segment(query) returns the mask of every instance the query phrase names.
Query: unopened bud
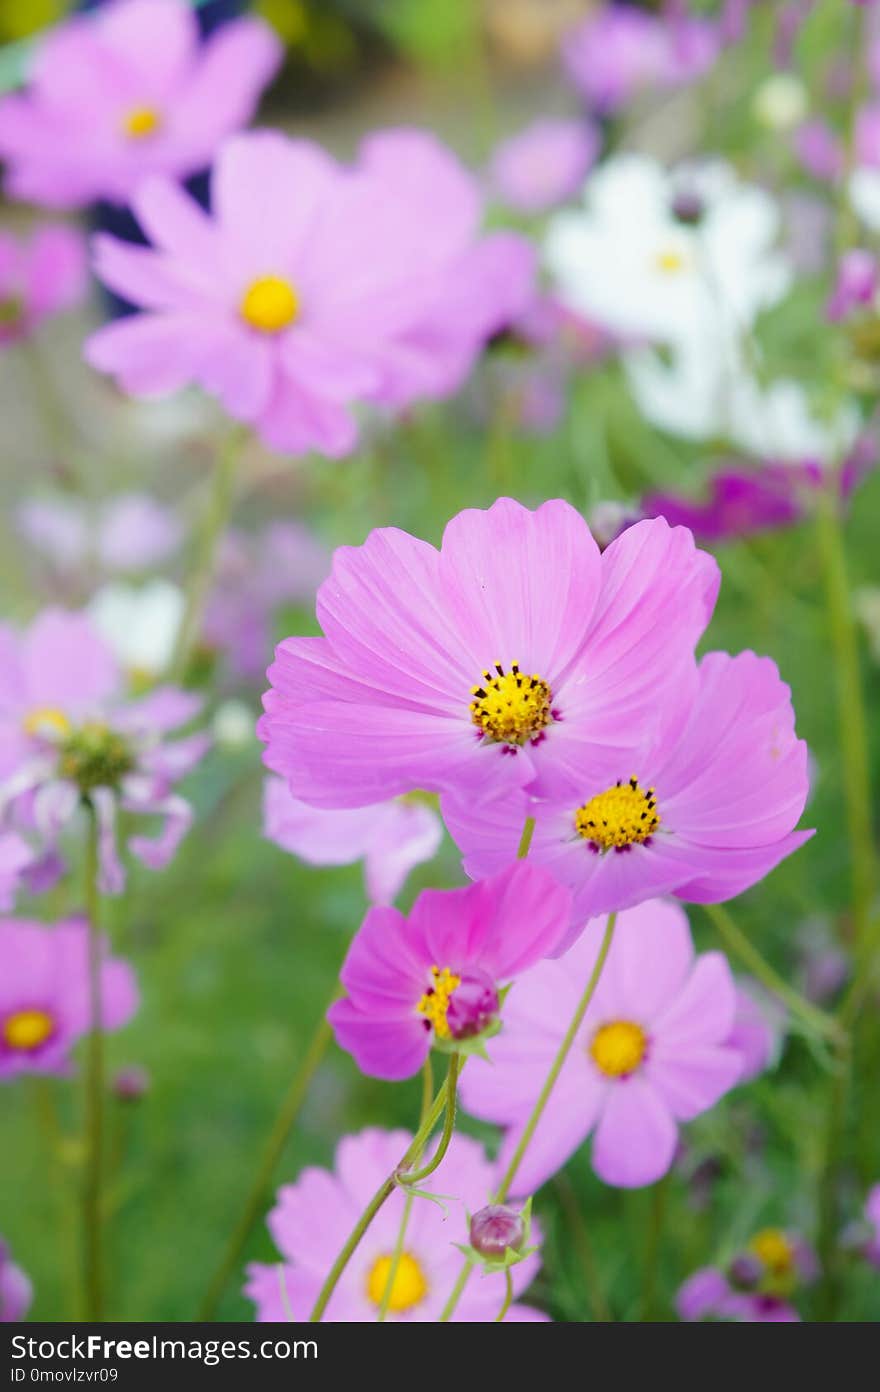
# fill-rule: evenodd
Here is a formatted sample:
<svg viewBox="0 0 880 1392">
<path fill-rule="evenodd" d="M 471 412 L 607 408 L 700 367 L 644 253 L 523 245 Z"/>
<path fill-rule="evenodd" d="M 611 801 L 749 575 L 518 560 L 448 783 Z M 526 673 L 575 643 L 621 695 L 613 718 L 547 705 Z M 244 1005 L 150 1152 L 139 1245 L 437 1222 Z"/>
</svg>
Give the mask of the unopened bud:
<svg viewBox="0 0 880 1392">
<path fill-rule="evenodd" d="M 471 1219 L 469 1235 L 472 1248 L 483 1257 L 500 1260 L 508 1249 L 519 1251 L 525 1239 L 525 1224 L 521 1213 L 504 1205 L 490 1205 L 478 1211 Z"/>
</svg>

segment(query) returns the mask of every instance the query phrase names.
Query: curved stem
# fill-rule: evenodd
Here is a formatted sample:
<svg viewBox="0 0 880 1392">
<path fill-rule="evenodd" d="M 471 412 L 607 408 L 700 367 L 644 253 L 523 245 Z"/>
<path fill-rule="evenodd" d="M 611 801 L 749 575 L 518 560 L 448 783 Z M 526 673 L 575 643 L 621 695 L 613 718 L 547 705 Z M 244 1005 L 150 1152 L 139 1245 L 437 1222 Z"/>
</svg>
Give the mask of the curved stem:
<svg viewBox="0 0 880 1392">
<path fill-rule="evenodd" d="M 324 1011 L 299 1066 L 283 1099 L 267 1141 L 263 1156 L 239 1219 L 233 1230 L 220 1263 L 211 1281 L 198 1314 L 199 1322 L 212 1320 L 230 1277 L 238 1264 L 252 1230 L 260 1216 L 271 1181 L 313 1079 L 333 1035 Z M 337 990 L 335 986 L 331 1000 L 336 998 Z"/>
<path fill-rule="evenodd" d="M 396 1240 L 388 1275 L 377 1318 L 382 1323 L 386 1318 L 393 1288 L 403 1251 L 406 1233 L 414 1199 L 414 1194 L 407 1194 Z M 426 1118 L 433 1098 L 433 1070 L 430 1051 L 426 1056 L 422 1071 L 422 1097 L 419 1121 L 420 1129 Z"/>
<path fill-rule="evenodd" d="M 504 1301 L 495 1322 L 503 1322 L 513 1300 L 513 1287 L 512 1274 L 510 1268 L 507 1268 L 505 1272 L 506 1290 Z"/>
<path fill-rule="evenodd" d="M 398 1178 L 400 1185 L 411 1186 L 419 1183 L 433 1173 L 441 1164 L 448 1150 L 454 1130 L 456 1113 L 457 1083 L 460 1071 L 461 1057 L 458 1053 L 452 1053 L 450 1060 L 446 1083 L 446 1109 L 444 1126 L 440 1141 L 434 1154 L 429 1162 L 419 1170 L 408 1173 L 399 1173 Z"/>
<path fill-rule="evenodd" d="M 170 680 L 178 682 L 184 677 L 192 650 L 199 638 L 206 603 L 214 575 L 217 552 L 232 511 L 236 470 L 245 436 L 240 428 L 231 431 L 219 450 L 215 464 L 210 501 L 203 524 L 197 557 L 187 590 L 185 606 L 168 671 Z"/>
<path fill-rule="evenodd" d="M 101 970 L 102 949 L 99 925 L 98 857 L 98 827 L 94 807 L 87 801 L 88 827 L 85 862 L 85 902 L 88 925 L 88 990 L 90 1026 L 86 1051 L 84 1120 L 86 1161 L 83 1188 L 83 1210 L 84 1306 L 87 1319 L 92 1322 L 101 1321 L 103 1314 L 102 1210 L 104 1094 L 104 1054 L 102 1025 Z"/>
<path fill-rule="evenodd" d="M 612 943 L 617 914 L 613 913 L 608 916 L 598 955 L 586 987 L 548 1072 L 541 1090 L 500 1184 L 491 1203 L 503 1203 L 507 1197 L 520 1165 L 546 1107 L 554 1087 L 570 1053 L 598 984 Z M 440 1322 L 449 1321 L 466 1284 L 473 1266 L 472 1259 L 466 1258 L 455 1287 L 440 1317 Z"/>
<path fill-rule="evenodd" d="M 793 1017 L 799 1020 L 809 1032 L 836 1043 L 842 1042 L 845 1033 L 837 1021 L 801 996 L 764 958 L 746 935 L 742 932 L 726 909 L 718 904 L 702 904 L 702 908 L 713 923 L 725 947 L 762 985 L 785 1005 Z"/>
<path fill-rule="evenodd" d="M 419 1130 L 396 1168 L 383 1182 L 375 1193 L 355 1225 L 329 1272 L 310 1316 L 309 1322 L 320 1322 L 336 1286 L 348 1263 L 375 1217 L 397 1186 L 397 1177 L 400 1172 L 417 1160 L 446 1104 L 448 1078 L 439 1089 Z"/>
</svg>

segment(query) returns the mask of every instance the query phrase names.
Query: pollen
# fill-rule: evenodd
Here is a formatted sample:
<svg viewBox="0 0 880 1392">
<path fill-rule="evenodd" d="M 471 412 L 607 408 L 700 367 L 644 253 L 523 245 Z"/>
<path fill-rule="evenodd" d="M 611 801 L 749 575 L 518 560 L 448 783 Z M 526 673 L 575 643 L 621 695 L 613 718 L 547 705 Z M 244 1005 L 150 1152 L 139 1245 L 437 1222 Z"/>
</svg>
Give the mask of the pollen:
<svg viewBox="0 0 880 1392">
<path fill-rule="evenodd" d="M 400 1253 L 395 1270 L 387 1305 L 390 1312 L 403 1312 L 411 1309 L 420 1303 L 428 1293 L 428 1284 L 420 1263 L 407 1251 Z M 372 1304 L 378 1308 L 383 1304 L 386 1289 L 394 1260 L 391 1255 L 383 1255 L 376 1260 L 370 1270 L 367 1281 L 367 1295 Z"/>
<path fill-rule="evenodd" d="M 670 248 L 659 252 L 655 259 L 655 268 L 665 275 L 673 276 L 682 272 L 686 266 L 686 258 L 680 251 Z"/>
<path fill-rule="evenodd" d="M 595 1033 L 590 1045 L 590 1054 L 598 1067 L 607 1077 L 618 1078 L 632 1074 L 642 1064 L 647 1048 L 647 1038 L 641 1027 L 634 1022 L 623 1020 L 602 1025 Z"/>
<path fill-rule="evenodd" d="M 154 135 L 162 125 L 161 115 L 153 108 L 145 105 L 133 108 L 127 113 L 122 122 L 122 128 L 125 135 L 131 139 L 136 140 L 144 139 Z"/>
<path fill-rule="evenodd" d="M 496 662 L 493 669 L 484 670 L 481 683 L 470 690 L 473 698 L 470 709 L 472 721 L 490 742 L 503 744 L 512 749 L 540 740 L 542 733 L 555 717 L 551 707 L 551 688 L 538 674 L 527 675 L 521 671 L 518 663 L 513 663 L 507 673 L 500 662 Z"/>
<path fill-rule="evenodd" d="M 794 1264 L 794 1253 L 791 1243 L 785 1233 L 778 1229 L 768 1228 L 760 1231 L 753 1236 L 748 1245 L 749 1249 L 758 1259 L 771 1275 L 778 1277 L 787 1275 L 792 1271 Z"/>
<path fill-rule="evenodd" d="M 23 731 L 30 736 L 55 740 L 66 737 L 70 733 L 71 727 L 70 723 L 63 711 L 54 707 L 38 707 L 28 713 L 23 722 Z"/>
<path fill-rule="evenodd" d="M 299 312 L 299 301 L 295 290 L 287 280 L 270 274 L 255 280 L 248 288 L 242 299 L 240 309 L 241 317 L 253 328 L 265 334 L 278 333 L 296 320 Z"/>
<path fill-rule="evenodd" d="M 438 1038 L 445 1039 L 450 1038 L 451 1033 L 447 1018 L 447 1014 L 451 997 L 456 988 L 461 984 L 461 977 L 456 975 L 447 967 L 440 969 L 435 965 L 431 969 L 432 985 L 423 995 L 418 1003 L 417 1010 L 433 1028 Z"/>
<path fill-rule="evenodd" d="M 32 1051 L 38 1048 L 50 1038 L 55 1028 L 55 1022 L 50 1014 L 40 1009 L 27 1009 L 12 1014 L 5 1019 L 2 1026 L 2 1037 L 7 1047 L 13 1050 L 24 1052 Z"/>
<path fill-rule="evenodd" d="M 575 827 L 578 833 L 595 851 L 623 851 L 635 844 L 647 844 L 661 823 L 653 788 L 642 789 L 636 777 L 632 777 L 625 783 L 620 780 L 612 787 L 590 799 L 575 812 Z"/>
</svg>

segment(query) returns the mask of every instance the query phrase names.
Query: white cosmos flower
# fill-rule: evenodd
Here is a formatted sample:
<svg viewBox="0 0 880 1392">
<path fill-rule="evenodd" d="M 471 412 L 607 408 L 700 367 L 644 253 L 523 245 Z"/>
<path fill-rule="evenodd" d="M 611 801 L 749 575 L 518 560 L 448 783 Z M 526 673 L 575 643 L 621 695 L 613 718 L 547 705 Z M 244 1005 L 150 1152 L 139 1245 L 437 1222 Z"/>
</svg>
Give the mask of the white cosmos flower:
<svg viewBox="0 0 880 1392">
<path fill-rule="evenodd" d="M 583 208 L 557 214 L 549 223 L 544 256 L 560 297 L 572 308 L 622 337 L 678 345 L 701 345 L 703 351 L 721 350 L 749 330 L 759 312 L 779 301 L 789 287 L 792 272 L 777 246 L 781 218 L 776 203 L 766 191 L 740 182 L 733 169 L 717 161 L 669 170 L 644 155 L 624 154 L 601 166 L 587 182 Z"/>
<path fill-rule="evenodd" d="M 850 178 L 849 187 L 850 200 L 860 220 L 872 231 L 880 231 L 880 170 L 866 166 L 855 169 Z"/>
<path fill-rule="evenodd" d="M 169 581 L 154 579 L 139 587 L 123 584 L 108 584 L 97 591 L 88 605 L 88 612 L 99 631 L 112 648 L 122 666 L 130 674 L 142 678 L 153 679 L 163 674 L 169 665 L 183 615 L 184 598 L 180 589 Z"/>
<path fill-rule="evenodd" d="M 781 462 L 828 461 L 844 454 L 855 441 L 860 425 L 860 415 L 853 403 L 845 403 L 831 422 L 817 419 L 803 385 L 791 379 L 779 379 L 762 388 L 742 362 L 733 357 L 720 360 L 694 350 L 679 351 L 667 362 L 651 349 L 627 354 L 626 367 L 630 387 L 641 414 L 656 427 L 691 440 L 720 440 L 758 457 Z"/>
</svg>

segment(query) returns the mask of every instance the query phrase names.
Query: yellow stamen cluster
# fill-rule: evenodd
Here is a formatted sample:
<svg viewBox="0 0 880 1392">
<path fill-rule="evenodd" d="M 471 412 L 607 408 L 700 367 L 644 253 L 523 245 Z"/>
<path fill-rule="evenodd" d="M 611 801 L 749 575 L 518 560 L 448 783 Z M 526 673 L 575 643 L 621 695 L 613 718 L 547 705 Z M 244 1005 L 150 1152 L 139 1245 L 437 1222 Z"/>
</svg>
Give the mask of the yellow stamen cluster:
<svg viewBox="0 0 880 1392">
<path fill-rule="evenodd" d="M 139 106 L 130 110 L 123 119 L 122 128 L 125 135 L 129 138 L 135 140 L 145 139 L 156 133 L 162 125 L 161 115 L 153 108 L 148 106 Z"/>
<path fill-rule="evenodd" d="M 416 1009 L 431 1023 L 438 1038 L 449 1038 L 451 1033 L 447 1020 L 447 1012 L 452 994 L 461 983 L 461 978 L 453 973 L 446 966 L 441 970 L 435 965 L 430 968 L 433 984 L 420 1000 Z"/>
<path fill-rule="evenodd" d="M 513 663 L 508 673 L 499 662 L 495 662 L 493 670 L 484 670 L 482 684 L 471 688 L 471 694 L 474 698 L 470 706 L 471 719 L 491 741 L 512 746 L 521 746 L 533 739 L 552 721 L 551 688 L 540 676 L 521 673 L 519 663 Z"/>
<path fill-rule="evenodd" d="M 71 727 L 70 722 L 64 712 L 54 707 L 39 707 L 28 713 L 23 722 L 23 728 L 25 733 L 30 736 L 55 740 L 66 737 L 70 733 Z"/>
<path fill-rule="evenodd" d="M 783 1231 L 773 1228 L 766 1228 L 753 1235 L 748 1245 L 750 1251 L 764 1266 L 771 1275 L 778 1277 L 790 1274 L 794 1266 L 795 1256 L 791 1243 Z"/>
<path fill-rule="evenodd" d="M 24 1052 L 31 1051 L 39 1047 L 49 1039 L 55 1029 L 55 1023 L 51 1015 L 41 1009 L 27 1009 L 12 1014 L 3 1021 L 2 1030 L 3 1040 L 10 1049 Z"/>
<path fill-rule="evenodd" d="M 579 835 L 599 850 L 607 851 L 613 848 L 620 850 L 634 844 L 644 844 L 660 826 L 660 820 L 653 788 L 642 789 L 634 776 L 626 784 L 619 780 L 614 786 L 595 796 L 579 808 L 575 814 L 575 827 Z"/>
<path fill-rule="evenodd" d="M 684 255 L 676 249 L 668 248 L 658 253 L 655 259 L 655 266 L 662 274 L 672 276 L 681 273 L 685 268 L 687 263 Z"/>
<path fill-rule="evenodd" d="M 249 286 L 242 299 L 240 307 L 241 316 L 248 325 L 262 333 L 271 334 L 280 332 L 296 319 L 299 313 L 299 299 L 294 289 L 287 280 L 273 275 L 258 278 Z"/>
<path fill-rule="evenodd" d="M 647 1038 L 641 1027 L 632 1021 L 620 1020 L 601 1026 L 594 1035 L 590 1045 L 591 1056 L 601 1071 L 609 1077 L 617 1078 L 633 1073 L 643 1061 L 647 1047 Z"/>
<path fill-rule="evenodd" d="M 400 1312 L 408 1310 L 419 1304 L 428 1293 L 428 1285 L 421 1265 L 409 1252 L 403 1251 L 398 1259 L 386 1308 L 392 1312 Z M 392 1255 L 383 1255 L 377 1259 L 371 1268 L 367 1280 L 367 1295 L 372 1304 L 379 1308 L 383 1303 L 393 1261 Z"/>
</svg>

